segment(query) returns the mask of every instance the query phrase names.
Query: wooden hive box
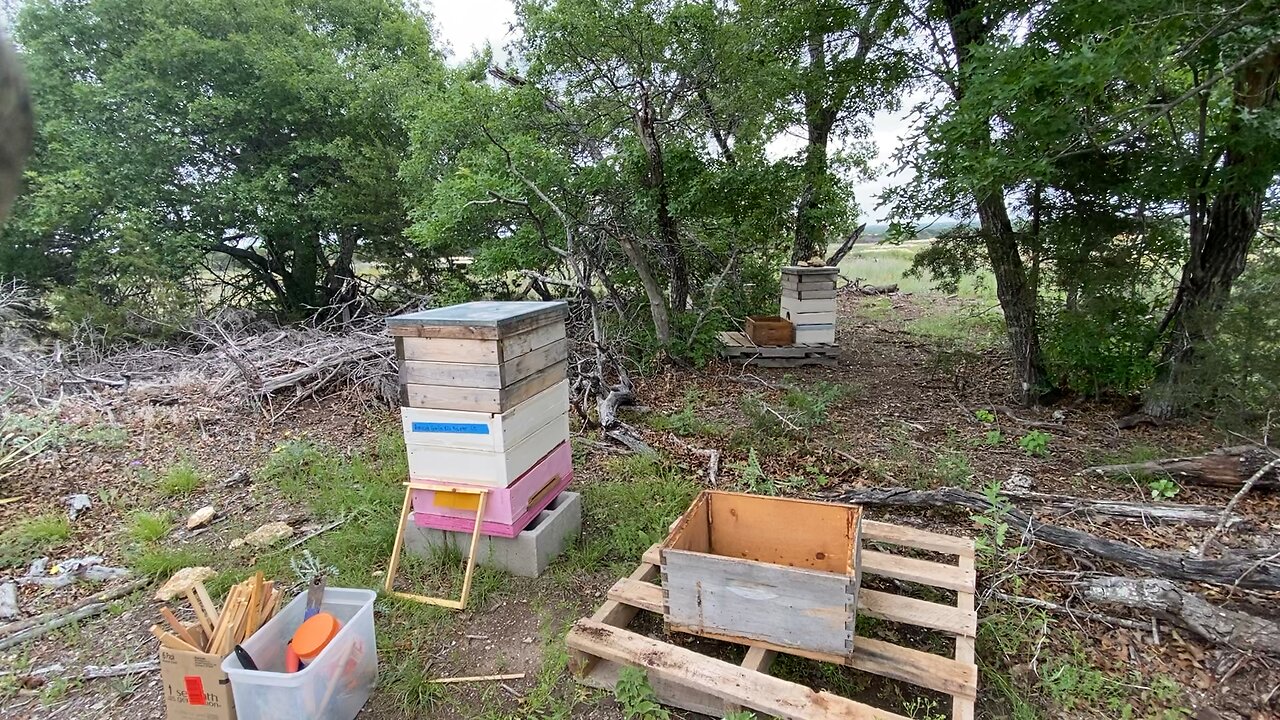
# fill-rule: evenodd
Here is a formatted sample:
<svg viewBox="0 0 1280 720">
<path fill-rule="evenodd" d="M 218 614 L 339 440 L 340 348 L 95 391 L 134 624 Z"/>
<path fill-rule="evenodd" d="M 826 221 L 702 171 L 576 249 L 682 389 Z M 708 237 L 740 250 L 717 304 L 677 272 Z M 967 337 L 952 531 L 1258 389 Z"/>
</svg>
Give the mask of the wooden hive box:
<svg viewBox="0 0 1280 720">
<path fill-rule="evenodd" d="M 472 302 L 387 318 L 387 327 L 396 340 L 402 406 L 487 413 L 503 413 L 563 381 L 567 373 L 566 304 L 562 302 Z"/>
<path fill-rule="evenodd" d="M 795 343 L 795 329 L 792 323 L 786 319 L 779 316 L 749 316 L 746 321 L 746 334 L 755 345 L 764 347 L 775 346 L 786 346 Z"/>
<path fill-rule="evenodd" d="M 779 649 L 795 649 L 844 656 L 853 652 L 860 573 L 861 508 L 856 506 L 704 490 L 676 524 L 660 549 L 664 617 L 668 630 Z"/>
</svg>

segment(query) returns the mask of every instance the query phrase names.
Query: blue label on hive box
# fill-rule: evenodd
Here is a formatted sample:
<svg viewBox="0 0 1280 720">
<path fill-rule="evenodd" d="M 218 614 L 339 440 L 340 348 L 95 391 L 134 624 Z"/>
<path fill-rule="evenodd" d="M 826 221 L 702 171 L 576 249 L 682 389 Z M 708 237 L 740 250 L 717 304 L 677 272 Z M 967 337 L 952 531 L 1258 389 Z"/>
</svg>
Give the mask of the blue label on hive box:
<svg viewBox="0 0 1280 720">
<path fill-rule="evenodd" d="M 430 422 L 412 422 L 411 431 L 415 433 L 442 433 L 487 435 L 490 431 L 488 424 L 476 423 L 452 423 Z"/>
</svg>

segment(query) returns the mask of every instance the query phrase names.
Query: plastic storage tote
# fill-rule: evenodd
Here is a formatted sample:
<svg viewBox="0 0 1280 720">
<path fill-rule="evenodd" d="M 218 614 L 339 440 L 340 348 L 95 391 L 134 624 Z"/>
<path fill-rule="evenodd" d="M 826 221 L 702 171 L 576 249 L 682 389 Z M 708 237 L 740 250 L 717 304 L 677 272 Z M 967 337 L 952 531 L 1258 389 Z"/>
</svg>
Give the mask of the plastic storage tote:
<svg viewBox="0 0 1280 720">
<path fill-rule="evenodd" d="M 260 670 L 245 670 L 234 653 L 223 660 L 222 669 L 230 679 L 239 720 L 278 720 L 306 718 L 310 720 L 353 720 L 369 697 L 377 677 L 377 658 L 373 617 L 374 591 L 361 589 L 326 588 L 321 610 L 334 615 L 342 624 L 338 633 L 311 663 L 297 673 L 284 673 L 286 645 L 304 619 L 306 593 L 299 595 L 275 617 L 242 644 Z"/>
</svg>

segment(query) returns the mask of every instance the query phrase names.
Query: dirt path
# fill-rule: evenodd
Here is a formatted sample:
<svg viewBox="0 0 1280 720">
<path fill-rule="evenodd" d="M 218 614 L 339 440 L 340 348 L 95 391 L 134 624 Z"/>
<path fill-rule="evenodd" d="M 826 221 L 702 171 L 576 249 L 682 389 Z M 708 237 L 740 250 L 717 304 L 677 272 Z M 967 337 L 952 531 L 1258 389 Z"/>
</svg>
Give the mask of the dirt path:
<svg viewBox="0 0 1280 720">
<path fill-rule="evenodd" d="M 1115 405 L 1084 402 L 1006 416 L 1008 371 L 978 304 L 934 295 L 841 298 L 841 359 L 838 366 L 787 370 L 740 368 L 717 363 L 702 371 L 672 371 L 641 380 L 638 394 L 649 411 L 629 416 L 667 459 L 646 462 L 582 435 L 574 436 L 576 485 L 589 502 L 583 541 L 543 578 L 534 582 L 491 573 L 481 577 L 473 611 L 457 615 L 379 600 L 380 687 L 363 716 L 382 718 L 622 718 L 616 703 L 600 694 L 581 691 L 568 675 L 561 637 L 569 622 L 595 609 L 613 580 L 632 566 L 698 486 L 707 482 L 706 458 L 690 448 L 720 449 L 719 487 L 802 496 L 824 495 L 848 486 L 981 487 L 1019 475 L 1036 490 L 1133 500 L 1149 497 L 1144 480 L 1105 482 L 1079 479 L 1074 471 L 1096 461 L 1208 448 L 1222 440 L 1206 427 L 1193 425 L 1118 430 Z M 228 550 L 229 541 L 269 521 L 286 521 L 302 535 L 352 511 L 348 523 L 306 544 L 318 562 L 340 566 L 339 584 L 376 587 L 389 545 L 402 462 L 395 414 L 346 396 L 306 405 L 272 426 L 257 412 L 194 388 L 185 398 L 117 398 L 105 409 L 65 403 L 53 419 L 66 439 L 1 491 L 0 526 L 11 529 L 30 517 L 64 517 L 61 497 L 81 491 L 95 504 L 61 536 L 38 545 L 54 559 L 97 553 L 106 563 L 159 572 L 196 560 L 222 570 L 226 585 L 261 567 L 287 581 L 302 549 L 279 555 Z M 992 601 L 983 604 L 979 648 L 983 661 L 982 717 L 1087 717 L 1116 715 L 1129 706 L 1135 717 L 1273 717 L 1280 678 L 1272 663 L 1201 645 L 1183 633 L 1163 631 L 1158 645 L 1149 633 L 1075 622 Z M 0 714 L 7 718 L 163 718 L 158 674 L 79 682 L 30 679 L 30 671 L 58 663 L 69 669 L 146 660 L 155 655 L 147 628 L 157 619 L 150 593 L 136 593 L 102 614 L 0 656 Z M 1078 573 L 1112 570 L 1036 545 L 1013 564 L 997 563 L 982 574 L 982 584 L 1015 594 L 1065 600 Z M 937 717 L 936 700 L 844 670 L 784 662 L 779 673 L 917 717 Z M 1061 522 L 1152 548 L 1187 549 L 1203 531 L 1174 526 L 1087 522 L 1068 518 Z M 870 515 L 968 536 L 978 531 L 965 514 L 872 511 Z M 21 588 L 20 605 L 26 616 L 63 606 L 97 589 L 82 583 L 55 592 Z M 1259 495 L 1241 505 L 1261 531 L 1229 538 L 1236 544 L 1273 541 L 1277 502 Z M 1060 423 L 1070 430 L 1049 435 L 1044 454 L 1031 454 L 1018 443 L 1032 431 L 1024 421 Z M 408 568 L 407 581 L 449 587 L 457 568 L 418 563 Z M 519 672 L 527 677 L 504 684 L 431 685 L 429 678 Z M 210 503 L 225 517 L 198 534 L 183 529 L 186 515 Z M 1183 488 L 1177 501 L 1222 505 L 1229 491 Z M 138 527 L 141 513 L 165 516 L 172 529 L 149 541 Z M 199 483 L 176 491 L 179 465 L 195 468 Z M 1230 601 L 1258 606 L 1276 599 L 1237 592 Z"/>
</svg>

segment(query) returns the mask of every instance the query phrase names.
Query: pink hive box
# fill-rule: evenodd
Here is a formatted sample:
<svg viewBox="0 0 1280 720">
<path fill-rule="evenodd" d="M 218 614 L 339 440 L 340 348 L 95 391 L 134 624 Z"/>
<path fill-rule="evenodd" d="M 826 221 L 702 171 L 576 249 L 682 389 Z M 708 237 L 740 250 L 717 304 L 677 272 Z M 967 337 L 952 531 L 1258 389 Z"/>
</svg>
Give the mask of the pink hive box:
<svg viewBox="0 0 1280 720">
<path fill-rule="evenodd" d="M 564 441 L 506 488 L 493 488 L 489 489 L 481 530 L 482 534 L 510 538 L 517 535 L 568 486 L 572 479 L 572 454 L 568 441 Z M 413 497 L 414 521 L 417 526 L 470 533 L 473 529 L 478 496 L 469 493 L 417 490 Z M 464 486 L 460 482 L 449 485 Z"/>
</svg>

